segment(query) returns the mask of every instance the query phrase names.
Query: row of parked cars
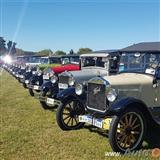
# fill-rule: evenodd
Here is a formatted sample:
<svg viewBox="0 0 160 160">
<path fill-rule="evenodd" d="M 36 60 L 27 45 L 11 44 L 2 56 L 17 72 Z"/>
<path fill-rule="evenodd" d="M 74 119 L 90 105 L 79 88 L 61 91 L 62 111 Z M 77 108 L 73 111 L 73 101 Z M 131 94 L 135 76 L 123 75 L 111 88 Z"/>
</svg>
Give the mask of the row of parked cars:
<svg viewBox="0 0 160 160">
<path fill-rule="evenodd" d="M 24 88 L 28 88 L 29 94 L 39 100 L 41 105 L 45 109 L 57 108 L 56 115 L 57 125 L 63 130 L 75 130 L 80 128 L 87 124 L 109 131 L 109 141 L 113 151 L 124 153 L 128 149 L 131 151 L 136 150 L 140 148 L 144 139 L 147 139 L 147 134 L 152 126 L 155 125 L 158 129 L 160 126 L 160 42 L 154 42 L 152 43 L 141 43 L 130 46 L 120 50 L 104 51 L 100 51 L 84 54 L 79 56 L 75 55 L 62 56 L 56 57 L 57 56 L 51 57 L 56 65 L 53 67 L 48 67 L 43 70 L 36 66 L 16 63 L 3 65 L 3 67 L 23 84 Z"/>
</svg>

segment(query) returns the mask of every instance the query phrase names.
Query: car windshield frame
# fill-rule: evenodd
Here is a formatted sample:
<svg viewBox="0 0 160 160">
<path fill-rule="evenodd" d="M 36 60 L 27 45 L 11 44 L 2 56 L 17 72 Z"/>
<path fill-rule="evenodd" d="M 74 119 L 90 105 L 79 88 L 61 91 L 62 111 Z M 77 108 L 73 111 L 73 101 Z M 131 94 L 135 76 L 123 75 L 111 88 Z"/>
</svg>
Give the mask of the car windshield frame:
<svg viewBox="0 0 160 160">
<path fill-rule="evenodd" d="M 37 56 L 33 57 L 29 57 L 28 63 L 40 63 L 41 57 L 35 57 Z"/>
<path fill-rule="evenodd" d="M 120 56 L 119 69 L 119 73 L 133 72 L 144 73 L 146 72 L 146 69 L 151 67 L 151 63 L 152 64 L 156 63 L 155 64 L 159 63 L 160 59 L 160 52 L 159 54 L 155 53 L 127 53 L 129 54 L 125 53 L 122 53 L 121 58 Z M 136 65 L 138 66 L 139 64 L 139 67 L 136 67 Z"/>
<path fill-rule="evenodd" d="M 89 67 L 98 67 L 105 68 L 106 66 L 105 67 L 105 62 L 108 63 L 109 62 L 109 58 L 108 57 L 104 57 L 92 56 L 83 56 L 85 57 L 81 57 L 81 66 L 82 68 Z"/>
</svg>

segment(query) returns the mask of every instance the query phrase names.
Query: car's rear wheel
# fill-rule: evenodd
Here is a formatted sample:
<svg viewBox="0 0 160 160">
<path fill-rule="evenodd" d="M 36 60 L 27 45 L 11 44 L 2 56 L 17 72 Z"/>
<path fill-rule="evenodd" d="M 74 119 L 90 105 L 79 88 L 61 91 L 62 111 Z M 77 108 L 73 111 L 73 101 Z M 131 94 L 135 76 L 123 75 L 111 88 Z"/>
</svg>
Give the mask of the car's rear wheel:
<svg viewBox="0 0 160 160">
<path fill-rule="evenodd" d="M 68 100 L 60 105 L 57 110 L 56 115 L 56 117 L 57 123 L 62 130 L 72 130 L 81 128 L 84 124 L 84 123 L 79 122 L 78 117 L 80 115 L 86 114 L 85 113 L 85 109 L 83 104 L 77 100 L 71 99 Z"/>
<path fill-rule="evenodd" d="M 145 133 L 145 129 L 146 127 L 144 119 L 144 117 L 140 111 L 136 109 L 129 109 L 119 116 L 114 116 L 111 122 L 109 132 L 109 141 L 113 151 L 118 152 L 124 153 L 127 151 L 131 151 L 139 149 L 141 147 Z"/>
</svg>

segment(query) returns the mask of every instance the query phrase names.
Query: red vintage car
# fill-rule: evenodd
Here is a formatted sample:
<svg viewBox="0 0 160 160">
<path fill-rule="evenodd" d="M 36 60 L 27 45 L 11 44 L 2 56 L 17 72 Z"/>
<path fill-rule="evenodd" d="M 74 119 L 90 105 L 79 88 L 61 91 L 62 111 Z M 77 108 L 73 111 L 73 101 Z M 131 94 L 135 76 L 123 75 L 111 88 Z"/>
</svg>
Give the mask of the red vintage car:
<svg viewBox="0 0 160 160">
<path fill-rule="evenodd" d="M 76 64 L 69 64 L 65 65 L 52 67 L 52 70 L 55 71 L 53 72 L 58 74 L 63 72 L 66 71 L 71 71 L 80 70 L 80 66 Z"/>
</svg>

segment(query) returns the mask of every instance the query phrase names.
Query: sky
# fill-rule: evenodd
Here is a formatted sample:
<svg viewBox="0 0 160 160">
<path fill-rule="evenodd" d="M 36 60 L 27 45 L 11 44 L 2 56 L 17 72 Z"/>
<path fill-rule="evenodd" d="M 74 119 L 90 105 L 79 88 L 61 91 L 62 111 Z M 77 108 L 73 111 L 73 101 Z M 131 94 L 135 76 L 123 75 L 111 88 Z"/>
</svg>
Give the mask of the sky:
<svg viewBox="0 0 160 160">
<path fill-rule="evenodd" d="M 39 51 L 43 49 L 50 49 L 54 51 L 59 50 L 63 50 L 68 53 L 71 48 L 75 51 L 82 47 L 88 47 L 94 50 L 113 49 L 118 49 L 123 48 L 135 43 L 150 41 L 160 41 L 160 0 L 61 0 L 58 1 L 54 0 L 0 0 L 0 36 L 4 37 L 6 41 L 11 40 L 17 42 L 17 48 L 30 51 Z"/>
</svg>

